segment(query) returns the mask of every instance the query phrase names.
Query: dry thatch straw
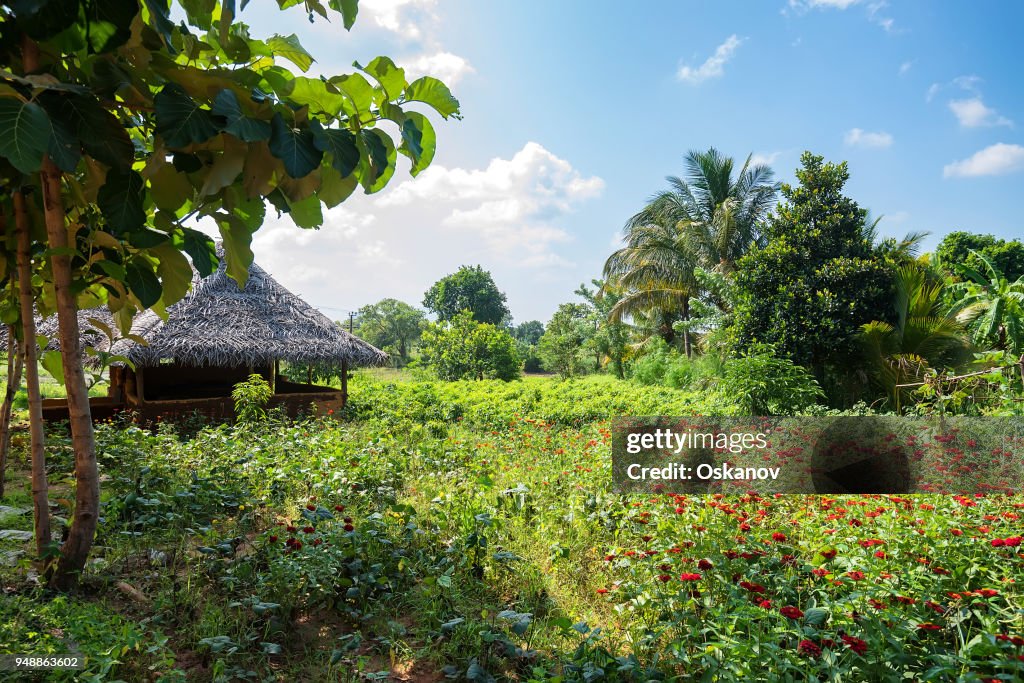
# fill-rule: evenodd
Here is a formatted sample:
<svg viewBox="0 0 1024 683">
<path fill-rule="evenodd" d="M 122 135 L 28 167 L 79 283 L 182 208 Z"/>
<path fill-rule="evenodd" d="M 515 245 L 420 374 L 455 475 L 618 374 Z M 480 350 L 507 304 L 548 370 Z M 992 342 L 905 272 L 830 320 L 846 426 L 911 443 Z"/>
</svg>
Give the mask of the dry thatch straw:
<svg viewBox="0 0 1024 683">
<path fill-rule="evenodd" d="M 148 342 L 145 346 L 130 339 L 116 339 L 111 349 L 105 334 L 87 321 L 94 317 L 117 331 L 107 309 L 94 309 L 78 312 L 83 344 L 126 357 L 137 366 L 154 366 L 167 359 L 186 366 L 264 367 L 276 360 L 316 366 L 339 366 L 343 361 L 352 366 L 381 366 L 389 361 L 387 354 L 344 330 L 320 312 L 284 288 L 255 263 L 250 266 L 248 280 L 243 290 L 226 273 L 223 258 L 218 270 L 204 279 L 194 273 L 192 290 L 180 301 L 168 308 L 167 322 L 151 311 L 144 311 L 134 319 L 131 332 Z M 49 347 L 56 348 L 57 330 L 56 315 L 41 321 L 38 332 L 51 340 Z"/>
</svg>

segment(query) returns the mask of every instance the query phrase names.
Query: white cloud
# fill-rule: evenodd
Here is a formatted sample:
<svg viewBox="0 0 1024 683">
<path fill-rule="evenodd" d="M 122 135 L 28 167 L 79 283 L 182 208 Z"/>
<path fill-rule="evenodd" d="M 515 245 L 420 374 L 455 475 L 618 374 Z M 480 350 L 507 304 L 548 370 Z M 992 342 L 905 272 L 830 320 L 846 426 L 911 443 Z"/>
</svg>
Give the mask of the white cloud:
<svg viewBox="0 0 1024 683">
<path fill-rule="evenodd" d="M 874 132 L 866 131 L 860 128 L 853 128 L 845 134 L 844 139 L 845 144 L 849 146 L 868 148 L 886 148 L 892 145 L 893 141 L 892 135 L 886 132 Z"/>
<path fill-rule="evenodd" d="M 789 6 L 797 9 L 806 8 L 831 8 L 844 10 L 860 2 L 860 0 L 789 0 Z"/>
<path fill-rule="evenodd" d="M 1016 144 L 997 143 L 977 152 L 969 158 L 946 165 L 943 170 L 944 177 L 971 177 L 995 175 L 1002 175 L 1024 169 L 1024 147 Z"/>
<path fill-rule="evenodd" d="M 986 106 L 980 97 L 958 100 L 952 100 L 947 104 L 957 118 L 961 126 L 968 128 L 994 126 L 1012 126 L 1013 122 L 1002 116 L 995 110 Z"/>
<path fill-rule="evenodd" d="M 677 79 L 692 84 L 699 84 L 709 79 L 721 77 L 724 73 L 724 66 L 731 58 L 733 54 L 744 40 L 733 34 L 717 47 L 714 54 L 697 67 L 686 65 L 680 67 L 677 73 Z"/>
<path fill-rule="evenodd" d="M 762 165 L 772 166 L 782 154 L 778 151 L 769 153 L 757 152 L 751 155 L 750 161 L 749 163 L 751 167 Z"/>
<path fill-rule="evenodd" d="M 788 7 L 798 13 L 803 13 L 814 9 L 823 10 L 831 9 L 844 11 L 853 6 L 861 4 L 861 0 L 789 0 Z M 891 33 L 895 31 L 895 20 L 883 13 L 888 6 L 887 0 L 877 0 L 866 4 L 866 12 L 868 20 L 880 26 L 886 31 Z"/>
<path fill-rule="evenodd" d="M 423 75 L 429 75 L 439 79 L 450 87 L 454 85 L 466 75 L 476 71 L 465 58 L 446 51 L 440 51 L 430 54 L 425 54 L 409 59 L 403 60 L 401 65 L 405 68 L 407 77 L 410 82 Z"/>
<path fill-rule="evenodd" d="M 898 72 L 899 75 L 902 76 L 909 72 L 913 65 L 913 61 L 904 61 L 900 66 Z"/>
<path fill-rule="evenodd" d="M 397 34 L 401 37 L 411 39 L 417 39 L 421 37 L 421 27 L 426 19 L 436 19 L 435 8 L 437 4 L 436 0 L 363 0 L 359 5 L 359 11 L 373 20 L 380 27 Z"/>
</svg>

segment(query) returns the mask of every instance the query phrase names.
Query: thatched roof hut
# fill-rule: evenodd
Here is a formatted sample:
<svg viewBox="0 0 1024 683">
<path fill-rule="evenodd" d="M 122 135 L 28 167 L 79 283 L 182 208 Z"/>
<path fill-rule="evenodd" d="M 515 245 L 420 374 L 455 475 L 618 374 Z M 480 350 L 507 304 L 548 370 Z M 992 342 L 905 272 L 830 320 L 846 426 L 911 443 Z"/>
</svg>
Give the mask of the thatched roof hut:
<svg viewBox="0 0 1024 683">
<path fill-rule="evenodd" d="M 148 414 L 186 413 L 191 409 L 217 416 L 230 414 L 230 387 L 254 373 L 263 375 L 275 388 L 275 398 L 294 413 L 313 403 L 329 408 L 342 406 L 347 396 L 346 372 L 349 367 L 384 365 L 389 359 L 387 354 L 348 332 L 288 290 L 256 264 L 251 265 L 244 289 L 227 275 L 223 258 L 217 271 L 204 279 L 195 273 L 192 289 L 183 299 L 168 308 L 166 321 L 152 311 L 144 311 L 134 319 L 129 337 L 116 336 L 113 344 L 91 319 L 98 320 L 117 334 L 116 325 L 106 308 L 78 312 L 82 345 L 128 358 L 134 367 L 116 363 L 110 369 L 111 400 Z M 342 391 L 313 385 L 311 381 L 301 384 L 279 375 L 278 361 L 309 366 L 329 366 L 342 368 Z M 47 336 L 56 348 L 57 332 L 56 315 L 39 322 L 38 332 Z"/>
</svg>

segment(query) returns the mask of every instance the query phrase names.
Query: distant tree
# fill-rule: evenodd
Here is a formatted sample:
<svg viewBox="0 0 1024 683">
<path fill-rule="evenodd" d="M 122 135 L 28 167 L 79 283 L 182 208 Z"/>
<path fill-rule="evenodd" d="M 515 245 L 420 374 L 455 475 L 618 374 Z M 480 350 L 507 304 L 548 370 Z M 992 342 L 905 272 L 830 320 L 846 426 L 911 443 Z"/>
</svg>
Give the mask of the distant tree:
<svg viewBox="0 0 1024 683">
<path fill-rule="evenodd" d="M 957 279 L 962 279 L 962 274 L 959 270 L 959 266 L 966 266 L 980 272 L 985 269 L 980 257 L 987 257 L 994 267 L 1011 283 L 1024 276 L 1024 243 L 1018 240 L 1003 240 L 988 234 L 978 234 L 962 231 L 955 231 L 946 235 L 936 249 L 936 255 L 947 274 Z"/>
<path fill-rule="evenodd" d="M 424 312 L 408 304 L 389 297 L 375 304 L 365 306 L 358 311 L 358 336 L 381 349 L 397 355 L 402 366 L 409 362 L 409 354 L 414 344 L 419 341 L 426 319 Z"/>
<path fill-rule="evenodd" d="M 862 325 L 877 319 L 892 323 L 892 275 L 884 260 L 875 253 L 866 224 L 866 211 L 841 192 L 849 176 L 846 163 L 825 163 L 822 157 L 806 152 L 801 156 L 801 168 L 796 171 L 799 186 L 782 185 L 783 200 L 765 225 L 766 245 L 747 254 L 737 265 L 736 280 L 737 305 L 734 311 L 735 350 L 741 353 L 755 344 L 766 343 L 796 363 L 812 368 L 821 381 L 828 363 L 848 365 L 850 357 L 860 356 L 857 341 Z"/>
<path fill-rule="evenodd" d="M 536 345 L 539 341 L 545 330 L 543 323 L 536 320 L 533 320 L 521 323 L 512 329 L 512 334 L 515 339 L 530 345 Z"/>
<path fill-rule="evenodd" d="M 514 340 L 508 331 L 491 324 L 476 322 L 470 312 L 464 311 L 455 315 L 451 320 L 428 324 L 423 334 L 423 352 L 426 361 L 442 380 L 451 381 L 463 379 L 498 379 L 508 381 L 519 377 L 521 365 Z"/>
<path fill-rule="evenodd" d="M 584 357 L 585 345 L 593 333 L 593 324 L 591 320 L 590 310 L 586 305 L 575 303 L 565 303 L 560 306 L 547 325 L 544 335 L 540 338 L 539 347 L 540 355 L 547 369 L 557 373 L 564 378 L 575 376 L 582 372 L 585 364 Z"/>
<path fill-rule="evenodd" d="M 462 266 L 456 273 L 446 276 L 434 284 L 425 294 L 423 304 L 427 309 L 436 314 L 441 321 L 451 320 L 462 311 L 470 311 L 477 322 L 499 326 L 507 325 L 511 320 L 511 315 L 506 303 L 506 296 L 497 287 L 490 273 L 478 266 Z"/>
<path fill-rule="evenodd" d="M 589 319 L 595 329 L 585 344 L 595 358 L 595 370 L 600 370 L 606 358 L 612 370 L 619 379 L 625 379 L 624 360 L 629 348 L 629 327 L 620 320 L 612 320 L 611 312 L 621 299 L 622 295 L 618 289 L 612 286 L 607 286 L 603 280 L 595 279 L 590 282 L 596 288 L 592 290 L 582 283 L 574 293 L 583 298 L 591 308 Z"/>
</svg>

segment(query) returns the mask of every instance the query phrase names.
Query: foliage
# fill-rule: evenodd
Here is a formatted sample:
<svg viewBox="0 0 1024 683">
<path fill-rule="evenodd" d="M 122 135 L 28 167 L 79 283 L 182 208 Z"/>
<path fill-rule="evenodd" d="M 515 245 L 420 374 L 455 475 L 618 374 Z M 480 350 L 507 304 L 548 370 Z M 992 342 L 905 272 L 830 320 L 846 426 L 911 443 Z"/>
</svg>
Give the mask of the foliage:
<svg viewBox="0 0 1024 683">
<path fill-rule="evenodd" d="M 883 322 L 891 322 L 892 278 L 883 261 L 874 256 L 866 228 L 865 211 L 841 192 L 849 176 L 846 164 L 825 163 L 822 157 L 806 152 L 801 157 L 802 167 L 796 171 L 799 186 L 782 185 L 783 201 L 763 228 L 767 243 L 739 260 L 736 276 L 736 307 L 733 327 L 736 349 L 741 352 L 759 343 L 772 344 L 779 354 L 821 373 L 830 361 L 838 362 L 859 352 L 856 341 L 860 326 L 883 315 Z"/>
<path fill-rule="evenodd" d="M 512 328 L 511 335 L 518 341 L 526 343 L 527 345 L 534 346 L 538 343 L 545 330 L 543 323 L 536 320 L 531 320 L 519 324 Z"/>
<path fill-rule="evenodd" d="M 918 265 L 906 265 L 896 271 L 894 306 L 896 322 L 873 321 L 863 326 L 861 336 L 867 362 L 866 369 L 887 398 L 890 408 L 898 412 L 908 403 L 912 388 L 899 386 L 922 381 L 930 370 L 957 370 L 971 359 L 971 348 L 964 328 L 945 304 L 945 283 Z"/>
<path fill-rule="evenodd" d="M 998 350 L 1007 350 L 1014 354 L 1024 354 L 1024 275 L 1012 282 L 998 269 L 991 259 L 977 252 L 971 253 L 982 265 L 982 270 L 977 270 L 965 265 L 960 267 L 960 272 L 967 280 L 954 284 L 951 288 L 955 301 L 953 311 L 961 321 L 972 329 L 975 344 L 989 344 Z"/>
<path fill-rule="evenodd" d="M 248 379 L 235 385 L 232 390 L 232 395 L 237 419 L 244 423 L 256 422 L 267 417 L 265 408 L 273 395 L 273 390 L 267 380 L 258 374 L 251 374 Z"/>
<path fill-rule="evenodd" d="M 508 381 L 519 377 L 521 364 L 518 355 L 515 341 L 507 331 L 492 324 L 477 322 L 469 310 L 455 314 L 449 321 L 428 324 L 423 334 L 423 353 L 426 361 L 442 380 L 475 379 L 499 379 Z"/>
<path fill-rule="evenodd" d="M 506 303 L 506 296 L 497 287 L 490 273 L 478 266 L 463 266 L 455 273 L 446 276 L 437 282 L 425 293 L 423 304 L 426 308 L 437 315 L 441 322 L 454 319 L 461 311 L 470 311 L 478 322 L 498 326 L 508 325 L 512 317 Z"/>
<path fill-rule="evenodd" d="M 749 347 L 745 355 L 726 362 L 719 390 L 737 402 L 748 415 L 797 414 L 824 398 L 824 394 L 813 376 L 805 369 L 784 356 L 780 356 L 772 346 L 763 344 L 756 344 Z"/>
<path fill-rule="evenodd" d="M 585 305 L 573 303 L 566 303 L 561 305 L 548 323 L 545 331 L 538 344 L 540 356 L 546 369 L 559 374 L 563 379 L 578 375 L 583 371 L 584 363 L 583 353 L 585 344 L 594 331 L 588 319 L 588 310 Z"/>
<path fill-rule="evenodd" d="M 592 290 L 583 284 L 574 292 L 586 301 L 590 308 L 589 319 L 593 325 L 593 332 L 589 337 L 585 345 L 588 351 L 595 356 L 595 371 L 601 370 L 606 361 L 613 373 L 620 379 L 625 378 L 625 360 L 629 352 L 629 328 L 623 322 L 612 319 L 612 312 L 622 297 L 621 291 L 612 286 L 608 286 L 601 280 L 595 279 L 590 282 L 596 288 Z"/>
<path fill-rule="evenodd" d="M 961 265 L 982 272 L 985 268 L 979 256 L 987 258 L 1011 283 L 1024 275 L 1024 243 L 1017 239 L 1011 240 L 1003 240 L 987 234 L 978 234 L 961 231 L 954 231 L 945 235 L 936 249 L 935 253 L 947 274 L 956 279 L 962 278 Z"/>
<path fill-rule="evenodd" d="M 617 321 L 624 317 L 653 316 L 657 322 L 657 332 L 669 343 L 675 338 L 675 321 L 690 321 L 694 301 L 706 296 L 722 309 L 727 305 L 714 290 L 704 290 L 694 271 L 698 268 L 729 274 L 733 271 L 736 263 L 752 246 L 761 243 L 760 224 L 774 201 L 779 186 L 772 182 L 773 171 L 765 165 L 750 166 L 750 156 L 734 178 L 734 161 L 712 148 L 705 152 L 691 151 L 686 158 L 687 178 L 669 177 L 670 189 L 660 192 L 626 223 L 623 247 L 610 256 L 604 267 L 605 278 L 620 290 L 618 300 L 610 312 L 610 320 Z M 684 352 L 688 357 L 692 352 L 689 328 L 684 325 L 682 332 Z"/>
<path fill-rule="evenodd" d="M 419 340 L 426 320 L 423 312 L 403 302 L 389 298 L 360 309 L 358 313 L 358 336 L 373 345 L 398 357 L 399 365 L 403 365 L 409 361 L 411 349 Z"/>
</svg>

